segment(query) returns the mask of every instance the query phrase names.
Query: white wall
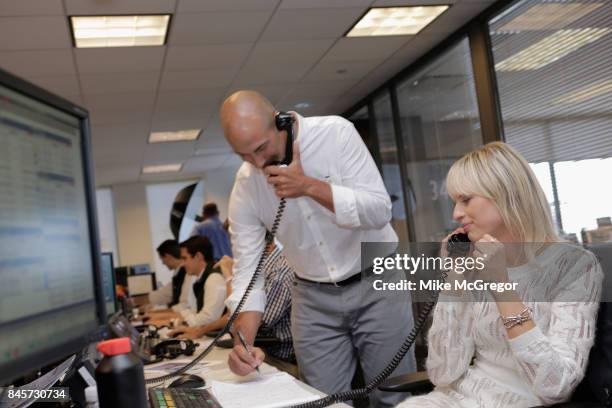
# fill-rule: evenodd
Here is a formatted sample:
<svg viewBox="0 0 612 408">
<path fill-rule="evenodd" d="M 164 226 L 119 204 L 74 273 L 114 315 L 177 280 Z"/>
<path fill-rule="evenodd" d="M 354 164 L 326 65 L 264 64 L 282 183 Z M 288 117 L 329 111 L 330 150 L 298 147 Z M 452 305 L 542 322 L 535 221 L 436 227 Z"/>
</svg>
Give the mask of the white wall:
<svg viewBox="0 0 612 408">
<path fill-rule="evenodd" d="M 205 202 L 214 202 L 217 204 L 220 214 L 221 221 L 227 219 L 230 194 L 233 186 L 236 173 L 239 167 L 239 166 L 226 167 L 206 173 Z"/>
<path fill-rule="evenodd" d="M 112 187 L 116 218 L 117 235 L 120 261 L 119 265 L 127 265 L 147 263 L 153 267 L 154 259 L 152 251 L 152 243 L 149 220 L 149 214 L 147 206 L 146 185 L 142 183 L 118 184 Z"/>
<path fill-rule="evenodd" d="M 115 214 L 113 202 L 112 192 L 110 188 L 104 188 L 96 190 L 97 215 L 99 236 L 100 240 L 101 252 L 113 252 L 113 259 L 116 264 L 119 262 L 115 218 Z"/>
<path fill-rule="evenodd" d="M 150 229 L 150 233 L 152 240 L 152 245 L 151 249 L 154 259 L 151 265 L 152 269 L 156 272 L 156 279 L 163 285 L 171 280 L 171 271 L 163 265 L 157 254 L 156 249 L 163 241 L 174 238 L 169 226 L 170 214 L 176 195 L 181 189 L 198 181 L 183 181 L 176 182 L 153 184 L 147 184 L 146 189 L 147 203 Z"/>
</svg>

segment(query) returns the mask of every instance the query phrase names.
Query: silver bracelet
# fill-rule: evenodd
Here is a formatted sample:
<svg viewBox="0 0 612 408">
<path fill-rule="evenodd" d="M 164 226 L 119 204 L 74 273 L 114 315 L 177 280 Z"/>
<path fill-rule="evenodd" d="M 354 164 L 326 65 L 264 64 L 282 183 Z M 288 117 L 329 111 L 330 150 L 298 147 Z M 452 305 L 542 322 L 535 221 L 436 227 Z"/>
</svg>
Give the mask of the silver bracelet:
<svg viewBox="0 0 612 408">
<path fill-rule="evenodd" d="M 506 316 L 508 317 L 500 316 L 506 329 L 510 329 L 518 325 L 521 325 L 527 321 L 532 320 L 532 316 L 533 312 L 531 308 L 527 307 L 519 314 L 514 316 Z"/>
</svg>

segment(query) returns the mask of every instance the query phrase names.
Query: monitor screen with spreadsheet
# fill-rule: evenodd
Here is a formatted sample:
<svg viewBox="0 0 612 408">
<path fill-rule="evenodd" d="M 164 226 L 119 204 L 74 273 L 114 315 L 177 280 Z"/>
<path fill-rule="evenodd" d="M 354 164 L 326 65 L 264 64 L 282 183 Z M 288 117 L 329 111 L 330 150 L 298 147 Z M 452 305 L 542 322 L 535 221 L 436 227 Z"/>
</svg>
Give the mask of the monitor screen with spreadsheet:
<svg viewBox="0 0 612 408">
<path fill-rule="evenodd" d="M 99 270 L 100 263 L 90 166 L 87 112 L 60 98 L 0 70 L 0 190 L 0 327 L 0 385 L 67 356 L 83 347 L 105 318 Z"/>
</svg>

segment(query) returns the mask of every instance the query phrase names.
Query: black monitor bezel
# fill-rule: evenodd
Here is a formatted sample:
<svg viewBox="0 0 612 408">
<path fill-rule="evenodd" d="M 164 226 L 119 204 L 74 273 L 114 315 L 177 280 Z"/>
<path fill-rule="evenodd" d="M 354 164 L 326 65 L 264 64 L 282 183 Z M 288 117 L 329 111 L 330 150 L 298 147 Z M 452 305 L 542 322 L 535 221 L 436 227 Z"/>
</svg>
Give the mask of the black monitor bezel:
<svg viewBox="0 0 612 408">
<path fill-rule="evenodd" d="M 58 361 L 80 350 L 88 344 L 95 340 L 98 327 L 106 323 L 105 299 L 104 298 L 101 277 L 101 254 L 98 234 L 93 167 L 91 152 L 91 138 L 89 114 L 87 110 L 59 96 L 53 94 L 0 68 L 0 85 L 27 96 L 39 102 L 46 104 L 78 118 L 81 130 L 81 151 L 89 232 L 92 268 L 94 275 L 94 284 L 96 315 L 97 321 L 92 326 L 92 330 L 87 334 L 54 347 L 33 354 L 26 359 L 12 363 L 0 372 L 0 384 L 4 384 L 29 373 L 44 366 Z"/>
</svg>

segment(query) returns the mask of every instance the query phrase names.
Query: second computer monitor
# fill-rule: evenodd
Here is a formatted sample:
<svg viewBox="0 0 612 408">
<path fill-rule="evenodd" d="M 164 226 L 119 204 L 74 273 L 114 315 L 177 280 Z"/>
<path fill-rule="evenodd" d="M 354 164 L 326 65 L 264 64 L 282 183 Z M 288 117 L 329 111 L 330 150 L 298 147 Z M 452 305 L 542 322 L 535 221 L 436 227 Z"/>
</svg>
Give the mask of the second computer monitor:
<svg viewBox="0 0 612 408">
<path fill-rule="evenodd" d="M 101 253 L 101 267 L 102 283 L 107 317 L 117 312 L 117 299 L 115 287 L 115 280 L 113 264 L 113 257 L 111 252 Z"/>
</svg>

